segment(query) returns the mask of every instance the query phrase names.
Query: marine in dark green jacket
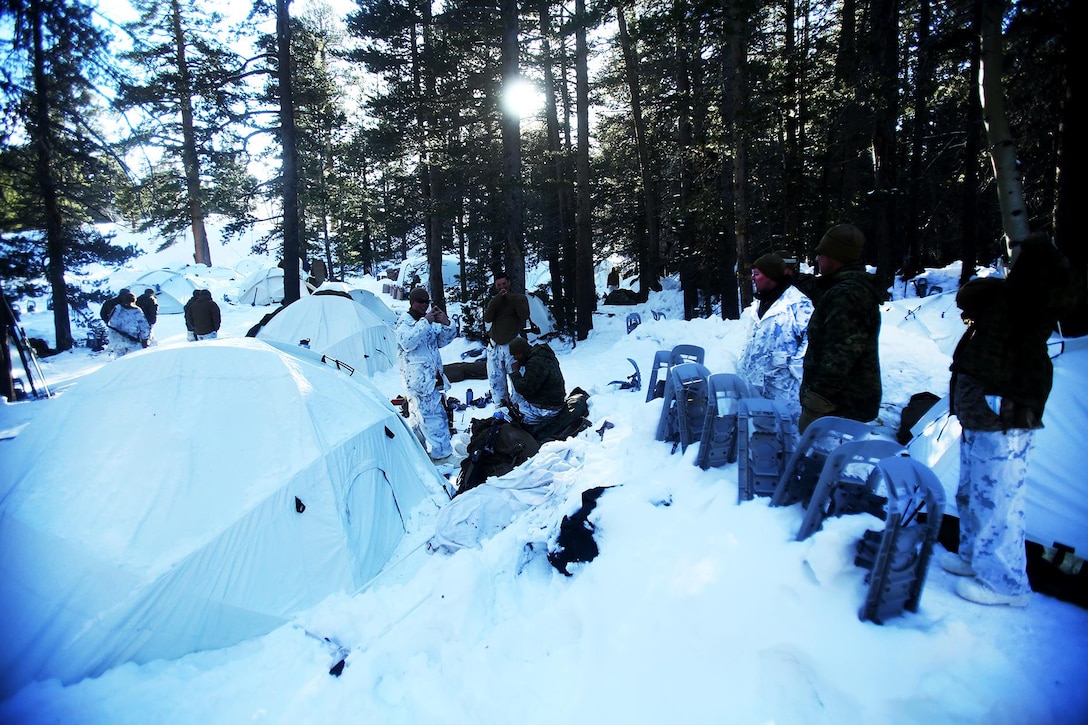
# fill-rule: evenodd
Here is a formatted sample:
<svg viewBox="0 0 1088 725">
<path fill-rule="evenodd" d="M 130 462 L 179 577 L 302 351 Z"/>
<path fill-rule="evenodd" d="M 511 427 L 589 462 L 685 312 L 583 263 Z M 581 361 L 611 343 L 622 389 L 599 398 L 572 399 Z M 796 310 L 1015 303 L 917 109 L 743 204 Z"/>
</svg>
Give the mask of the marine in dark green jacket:
<svg viewBox="0 0 1088 725">
<path fill-rule="evenodd" d="M 860 260 L 865 237 L 858 228 L 849 224 L 841 224 L 829 229 L 816 249 L 816 262 L 821 275 L 817 280 L 820 290 L 808 328 L 808 346 L 800 392 L 802 410 L 798 428 L 802 432 L 817 418 L 831 415 L 867 422 L 877 417 L 882 396 L 878 343 L 880 324 L 879 306 L 885 297 L 874 276 L 867 273 Z"/>
<path fill-rule="evenodd" d="M 545 343 L 530 345 L 524 338 L 516 337 L 510 344 L 510 350 L 515 359 L 515 363 L 509 377 L 514 391 L 514 399 L 525 418 L 525 423 L 534 424 L 541 419 L 554 416 L 564 407 L 566 396 L 565 381 L 557 358 L 553 350 Z"/>
</svg>

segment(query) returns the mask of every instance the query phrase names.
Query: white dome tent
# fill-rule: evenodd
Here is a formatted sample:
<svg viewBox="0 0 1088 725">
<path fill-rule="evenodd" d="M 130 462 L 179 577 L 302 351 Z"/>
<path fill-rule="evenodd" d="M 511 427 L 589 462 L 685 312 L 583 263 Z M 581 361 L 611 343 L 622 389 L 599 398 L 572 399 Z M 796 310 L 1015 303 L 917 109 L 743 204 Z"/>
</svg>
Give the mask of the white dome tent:
<svg viewBox="0 0 1088 725">
<path fill-rule="evenodd" d="M 276 312 L 255 334 L 258 339 L 290 345 L 299 345 L 302 340 L 308 340 L 309 349 L 348 364 L 362 375 L 372 375 L 391 368 L 396 362 L 396 344 L 391 327 L 345 293 L 326 291 L 301 298 Z"/>
<path fill-rule="evenodd" d="M 348 376 L 317 362 L 310 353 L 290 354 L 251 338 L 171 345 L 139 351 L 101 367 L 55 401 L 7 446 L 0 468 L 0 610 L 0 700 L 32 680 L 56 678 L 66 685 L 128 662 L 142 663 L 225 646 L 266 633 L 332 594 L 358 590 L 387 564 L 410 527 L 413 511 L 444 499 L 442 481 L 403 419 L 367 379 Z M 206 435 L 208 420 L 229 421 L 230 436 Z"/>
</svg>

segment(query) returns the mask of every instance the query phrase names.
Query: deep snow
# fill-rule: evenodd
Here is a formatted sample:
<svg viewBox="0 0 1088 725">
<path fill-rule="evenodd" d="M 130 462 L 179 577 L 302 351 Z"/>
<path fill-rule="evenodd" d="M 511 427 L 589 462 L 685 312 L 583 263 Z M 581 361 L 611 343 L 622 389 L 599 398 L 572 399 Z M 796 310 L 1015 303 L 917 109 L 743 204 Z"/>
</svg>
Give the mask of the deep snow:
<svg viewBox="0 0 1088 725">
<path fill-rule="evenodd" d="M 426 552 L 439 506 L 423 509 L 419 526 L 386 570 L 359 591 L 335 594 L 279 629 L 227 649 L 199 652 L 175 660 L 121 665 L 99 677 L 63 687 L 55 681 L 33 683 L 0 704 L 0 722 L 130 723 L 345 722 L 414 723 L 552 723 L 565 721 L 651 723 L 1088 723 L 1088 611 L 1037 593 L 1024 610 L 974 605 L 954 595 L 954 577 L 932 565 L 918 611 L 879 625 L 857 618 L 866 591 L 865 570 L 854 565 L 854 545 L 866 529 L 882 529 L 882 522 L 865 514 L 830 520 L 804 543 L 793 540 L 802 515 L 800 505 L 772 509 L 764 498 L 737 505 L 737 465 L 702 471 L 694 463 L 697 446 L 670 454 L 671 444 L 654 441 L 662 401 L 609 384 L 631 374 L 630 357 L 646 372 L 656 352 L 684 342 L 702 345 L 711 372 L 731 372 L 744 340 L 741 324 L 714 318 L 683 322 L 679 292 L 670 280 L 664 291 L 638 307 L 600 307 L 590 338 L 574 346 L 555 344 L 568 386 L 590 391 L 591 429 L 566 442 L 548 444 L 533 462 L 560 460 L 549 496 L 479 546 L 447 554 Z M 949 354 L 941 335 L 900 323 L 903 312 L 889 305 L 881 336 L 885 428 L 894 435 L 899 409 L 915 391 L 947 389 Z M 610 485 L 591 517 L 601 554 L 566 578 L 549 565 L 541 550 L 588 487 Z M 40 361 L 48 384 L 59 397 L 110 359 L 81 348 Z M 0 405 L 0 431 L 16 436 L 50 400 Z M 222 304 L 224 337 L 239 337 L 271 309 Z M 160 344 L 185 343 L 180 315 L 166 315 L 155 328 Z M 50 337 L 51 312 L 23 315 L 28 335 Z M 372 378 L 390 398 L 402 391 L 395 369 Z M 487 381 L 457 382 L 450 394 L 463 400 L 470 386 L 479 397 Z M 471 345 L 460 339 L 443 350 L 446 362 L 456 362 Z M 454 418 L 460 430 L 492 409 L 469 409 Z M 324 638 L 350 650 L 341 677 L 327 674 L 343 652 Z M 143 452 L 150 473 L 165 456 L 155 450 Z M 640 312 L 642 323 L 628 335 L 625 317 Z M 369 279 L 355 283 L 380 294 L 381 281 Z M 208 280 L 209 287 L 224 293 L 230 280 Z M 232 435 L 210 420 L 208 435 Z M 277 450 L 253 450 L 254 455 L 275 457 Z M 96 450 L 79 452 L 93 466 Z M 399 312 L 405 303 L 382 297 Z M 933 274 L 955 280 L 955 269 Z M 161 254 L 146 264 L 168 263 Z"/>
</svg>

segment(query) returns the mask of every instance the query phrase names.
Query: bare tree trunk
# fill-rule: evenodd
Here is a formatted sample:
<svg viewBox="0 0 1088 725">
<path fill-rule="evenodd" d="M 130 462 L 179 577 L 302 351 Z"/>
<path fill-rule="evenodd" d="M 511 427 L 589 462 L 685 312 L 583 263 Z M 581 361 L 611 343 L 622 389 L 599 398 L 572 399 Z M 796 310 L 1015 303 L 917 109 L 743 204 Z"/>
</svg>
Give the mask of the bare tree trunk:
<svg viewBox="0 0 1088 725">
<path fill-rule="evenodd" d="M 183 153 L 183 164 L 186 183 L 186 192 L 194 244 L 194 263 L 212 266 L 209 243 L 205 226 L 200 183 L 200 168 L 194 123 L 191 76 L 186 56 L 185 38 L 181 22 L 181 12 L 178 0 L 171 0 L 171 16 L 177 62 L 179 99 L 182 119 Z"/>
<path fill-rule="evenodd" d="M 898 117 L 898 25 L 899 7 L 898 0 L 874 0 L 869 11 L 870 50 L 869 62 L 873 111 L 872 122 L 873 193 L 872 198 L 872 238 L 877 254 L 877 271 L 883 283 L 890 286 L 896 266 L 894 262 L 897 238 L 898 158 L 896 152 L 896 125 Z"/>
<path fill-rule="evenodd" d="M 783 53 L 785 64 L 783 111 L 785 136 L 782 208 L 782 230 L 786 239 L 796 239 L 800 237 L 800 215 L 802 207 L 802 177 L 803 169 L 800 144 L 801 126 L 798 95 L 800 67 L 798 61 L 796 20 L 797 12 L 795 0 L 786 0 L 784 10 L 786 24 Z"/>
<path fill-rule="evenodd" d="M 564 161 L 566 154 L 561 142 L 556 100 L 556 89 L 550 40 L 552 32 L 549 4 L 549 0 L 539 0 L 539 19 L 541 38 L 541 63 L 544 82 L 545 108 L 547 143 L 543 174 L 550 183 L 550 187 L 544 197 L 545 211 L 542 221 L 542 243 L 544 255 L 548 263 L 551 282 L 553 310 L 560 329 L 570 329 L 571 316 L 567 313 L 568 281 L 563 272 L 560 253 L 563 247 L 566 210 L 569 205 L 569 196 Z"/>
<path fill-rule="evenodd" d="M 283 174 L 283 233 L 284 305 L 300 299 L 299 254 L 301 233 L 298 195 L 299 179 L 291 61 L 291 34 L 289 10 L 289 0 L 277 0 L 277 33 L 280 116 Z"/>
<path fill-rule="evenodd" d="M 593 326 L 592 316 L 595 306 L 595 288 L 593 272 L 592 235 L 592 199 L 590 191 L 588 48 L 587 39 L 585 0 L 576 0 L 576 58 L 577 178 L 576 258 L 575 284 L 576 334 L 578 340 L 585 340 Z"/>
<path fill-rule="evenodd" d="M 751 261 L 748 250 L 747 169 L 747 152 L 748 138 L 745 123 L 738 123 L 737 110 L 747 108 L 746 47 L 747 21 L 742 8 L 732 5 L 727 17 L 728 55 L 732 73 L 727 95 L 729 101 L 725 106 L 725 121 L 733 142 L 732 191 L 734 226 L 734 243 L 737 272 L 735 276 L 739 294 L 739 306 L 733 319 L 739 319 L 740 311 L 749 305 L 753 298 L 753 290 L 749 282 Z M 723 297 L 723 317 L 726 308 Z"/>
<path fill-rule="evenodd" d="M 35 135 L 32 142 L 36 152 L 35 171 L 43 202 L 46 228 L 47 272 L 52 294 L 56 347 L 58 351 L 70 350 L 73 345 L 66 284 L 64 276 L 67 245 L 64 233 L 54 168 L 53 149 L 53 126 L 49 97 L 49 80 L 45 73 L 44 12 L 42 0 L 31 0 L 28 14 L 33 36 L 33 64 Z"/>
<path fill-rule="evenodd" d="M 1001 68 L 1003 56 L 1002 23 L 1007 3 L 1003 0 L 983 0 L 980 31 L 981 47 L 981 61 L 979 85 L 984 119 L 992 164 L 998 190 L 1003 229 L 1006 237 L 1006 251 L 1013 264 L 1019 253 L 1019 244 L 1031 231 L 1022 189 L 1022 177 L 1018 166 L 1016 149 L 1005 113 Z"/>
<path fill-rule="evenodd" d="M 650 165 L 650 158 L 640 96 L 638 57 L 627 29 L 625 11 L 622 5 L 617 5 L 616 10 L 619 37 L 623 54 L 626 78 L 631 101 L 632 119 L 639 163 L 646 231 L 645 243 L 639 246 L 639 297 L 645 299 L 651 290 L 660 291 L 662 287 L 659 281 L 661 266 L 656 202 Z"/>
<path fill-rule="evenodd" d="M 976 161 L 979 157 L 981 148 L 980 137 L 982 123 L 981 100 L 977 91 L 977 81 L 980 71 L 981 53 L 980 46 L 981 0 L 975 0 L 972 4 L 972 40 L 969 57 L 968 80 L 971 87 L 976 88 L 976 92 L 969 94 L 966 123 L 966 139 L 964 151 L 964 164 L 962 230 L 959 254 L 961 261 L 960 285 L 964 284 L 973 277 L 978 260 L 979 237 L 978 228 L 978 175 Z"/>
<path fill-rule="evenodd" d="M 506 104 L 501 104 L 504 108 L 501 119 L 503 151 L 503 177 L 506 218 L 505 231 L 504 266 L 512 287 L 517 292 L 525 291 L 525 266 L 523 200 L 521 168 L 520 116 L 518 110 L 508 108 Z M 510 90 L 520 81 L 517 0 L 501 0 L 502 31 L 501 60 L 504 92 Z"/>
</svg>

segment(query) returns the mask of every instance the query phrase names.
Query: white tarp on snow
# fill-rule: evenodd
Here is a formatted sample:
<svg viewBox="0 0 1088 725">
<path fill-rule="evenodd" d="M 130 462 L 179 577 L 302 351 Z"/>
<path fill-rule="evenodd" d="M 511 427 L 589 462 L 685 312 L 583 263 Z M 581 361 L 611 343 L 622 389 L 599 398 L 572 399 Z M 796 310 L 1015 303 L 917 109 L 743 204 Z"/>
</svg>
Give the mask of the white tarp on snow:
<svg viewBox="0 0 1088 725">
<path fill-rule="evenodd" d="M 336 592 L 357 590 L 382 569 L 406 533 L 413 510 L 442 492 L 443 483 L 420 444 L 385 397 L 366 378 L 347 376 L 304 355 L 300 358 L 248 337 L 153 347 L 110 362 L 55 399 L 3 451 L 0 473 L 0 700 L 34 679 L 57 678 L 67 684 L 129 661 L 141 663 L 229 645 L 265 633 Z M 208 435 L 204 424 L 211 419 L 235 436 Z"/>
<path fill-rule="evenodd" d="M 319 292 L 295 301 L 278 312 L 256 333 L 259 339 L 297 346 L 302 339 L 308 339 L 310 350 L 346 363 L 355 369 L 361 375 L 371 375 L 389 369 L 395 364 L 396 344 L 392 329 L 374 314 L 350 297 L 337 292 Z"/>
</svg>

